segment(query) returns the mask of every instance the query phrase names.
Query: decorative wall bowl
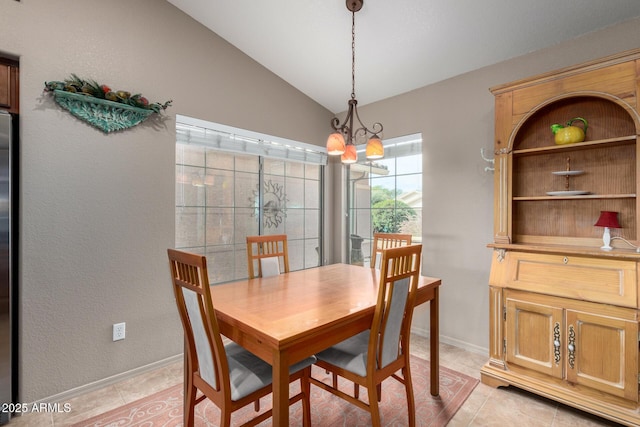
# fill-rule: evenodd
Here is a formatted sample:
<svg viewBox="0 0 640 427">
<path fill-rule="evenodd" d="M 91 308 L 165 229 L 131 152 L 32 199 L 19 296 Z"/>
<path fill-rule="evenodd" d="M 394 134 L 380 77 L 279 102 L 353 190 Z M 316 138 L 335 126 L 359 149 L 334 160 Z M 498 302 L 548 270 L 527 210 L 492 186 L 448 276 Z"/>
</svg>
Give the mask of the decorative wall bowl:
<svg viewBox="0 0 640 427">
<path fill-rule="evenodd" d="M 55 102 L 78 118 L 107 133 L 125 129 L 132 127 L 146 120 L 155 110 L 140 108 L 121 103 L 97 98 L 92 96 L 60 90 L 54 90 L 53 93 Z"/>
<path fill-rule="evenodd" d="M 148 118 L 152 113 L 159 113 L 171 105 L 171 100 L 164 103 L 155 102 L 151 103 L 140 92 L 132 95 L 129 91 L 119 90 L 112 90 L 109 86 L 98 83 L 94 80 L 83 79 L 72 73 L 71 76 L 63 81 L 53 81 L 45 82 L 45 92 L 52 93 L 55 102 L 75 116 L 106 133 L 125 129 L 135 126 Z"/>
</svg>

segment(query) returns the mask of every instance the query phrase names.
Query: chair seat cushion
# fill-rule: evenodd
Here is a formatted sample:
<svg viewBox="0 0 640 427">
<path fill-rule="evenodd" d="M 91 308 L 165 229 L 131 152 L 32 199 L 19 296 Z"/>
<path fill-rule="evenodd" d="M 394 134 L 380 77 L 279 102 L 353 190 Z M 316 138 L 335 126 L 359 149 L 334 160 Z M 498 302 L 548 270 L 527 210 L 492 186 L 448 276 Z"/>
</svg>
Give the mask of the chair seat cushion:
<svg viewBox="0 0 640 427">
<path fill-rule="evenodd" d="M 234 402 L 272 383 L 272 366 L 256 356 L 239 345 L 233 342 L 226 345 L 225 346 L 229 368 L 229 373 L 231 389 L 231 398 Z M 316 362 L 316 358 L 312 356 L 289 367 L 289 373 L 292 374 L 309 366 Z"/>
<path fill-rule="evenodd" d="M 370 331 L 367 330 L 343 341 L 315 355 L 318 359 L 347 370 L 360 376 L 366 376 L 367 359 Z"/>
</svg>

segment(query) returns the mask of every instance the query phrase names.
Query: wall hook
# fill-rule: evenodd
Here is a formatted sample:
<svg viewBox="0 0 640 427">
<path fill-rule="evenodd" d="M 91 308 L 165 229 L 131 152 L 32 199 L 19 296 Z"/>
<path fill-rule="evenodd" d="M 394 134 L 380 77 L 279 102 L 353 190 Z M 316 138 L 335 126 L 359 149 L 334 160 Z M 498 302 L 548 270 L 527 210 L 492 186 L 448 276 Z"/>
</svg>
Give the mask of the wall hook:
<svg viewBox="0 0 640 427">
<path fill-rule="evenodd" d="M 485 152 L 484 148 L 481 148 L 480 150 L 482 159 L 489 163 L 491 163 L 491 165 L 494 165 L 495 163 L 495 159 L 490 159 L 485 156 Z M 486 166 L 484 169 L 485 172 L 492 172 L 496 169 L 492 166 Z"/>
</svg>

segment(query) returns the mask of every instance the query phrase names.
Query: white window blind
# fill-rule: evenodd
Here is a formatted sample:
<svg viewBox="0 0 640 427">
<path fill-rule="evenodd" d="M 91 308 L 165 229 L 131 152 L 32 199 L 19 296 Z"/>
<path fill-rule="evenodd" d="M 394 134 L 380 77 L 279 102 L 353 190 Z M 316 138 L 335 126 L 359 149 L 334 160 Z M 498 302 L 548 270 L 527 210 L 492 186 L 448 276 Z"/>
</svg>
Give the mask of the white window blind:
<svg viewBox="0 0 640 427">
<path fill-rule="evenodd" d="M 326 148 L 301 142 L 240 129 L 224 125 L 180 115 L 176 115 L 176 139 L 178 143 L 194 144 L 234 153 L 250 154 L 259 156 L 323 165 L 327 164 Z"/>
</svg>

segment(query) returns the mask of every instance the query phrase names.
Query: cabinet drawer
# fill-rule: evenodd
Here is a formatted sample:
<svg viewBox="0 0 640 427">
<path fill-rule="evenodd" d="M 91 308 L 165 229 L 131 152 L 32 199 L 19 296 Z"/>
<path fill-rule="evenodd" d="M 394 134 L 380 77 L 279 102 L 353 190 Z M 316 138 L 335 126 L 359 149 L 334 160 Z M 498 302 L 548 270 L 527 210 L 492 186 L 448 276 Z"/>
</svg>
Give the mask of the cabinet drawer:
<svg viewBox="0 0 640 427">
<path fill-rule="evenodd" d="M 633 261 L 586 257 L 570 255 L 541 254 L 518 252 L 508 252 L 503 263 L 505 269 L 503 279 L 506 287 L 571 298 L 628 307 L 637 307 L 637 264 Z"/>
</svg>

